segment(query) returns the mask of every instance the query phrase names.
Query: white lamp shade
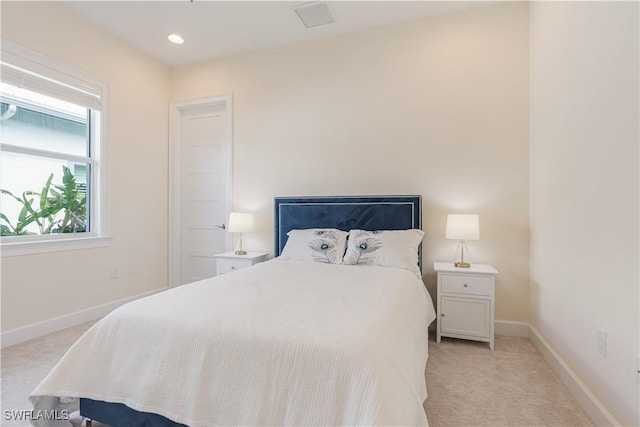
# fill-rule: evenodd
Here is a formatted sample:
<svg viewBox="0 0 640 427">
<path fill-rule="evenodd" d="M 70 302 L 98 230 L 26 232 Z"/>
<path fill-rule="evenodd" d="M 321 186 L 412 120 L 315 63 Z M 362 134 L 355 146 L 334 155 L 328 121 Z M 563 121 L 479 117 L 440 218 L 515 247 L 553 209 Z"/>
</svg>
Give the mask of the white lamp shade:
<svg viewBox="0 0 640 427">
<path fill-rule="evenodd" d="M 235 232 L 240 233 L 249 232 L 253 231 L 253 214 L 249 213 L 239 212 L 231 212 L 229 217 L 228 230 L 230 232 Z"/>
<path fill-rule="evenodd" d="M 446 231 L 445 239 L 460 240 L 479 240 L 479 215 L 475 214 L 449 214 L 447 218 Z"/>
</svg>

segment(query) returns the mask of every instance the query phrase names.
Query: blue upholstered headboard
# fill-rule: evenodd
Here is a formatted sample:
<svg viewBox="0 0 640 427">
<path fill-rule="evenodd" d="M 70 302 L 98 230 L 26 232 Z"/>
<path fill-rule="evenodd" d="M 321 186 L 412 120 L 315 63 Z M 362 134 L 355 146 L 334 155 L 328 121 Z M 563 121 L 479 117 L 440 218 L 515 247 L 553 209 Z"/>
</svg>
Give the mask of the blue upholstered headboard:
<svg viewBox="0 0 640 427">
<path fill-rule="evenodd" d="M 346 231 L 353 229 L 372 230 L 388 230 L 421 229 L 421 196 L 416 195 L 408 196 L 343 196 L 321 197 L 275 197 L 275 256 L 279 256 L 288 238 L 287 233 L 294 229 L 323 228 L 335 228 Z M 419 256 L 421 268 L 421 250 Z"/>
</svg>

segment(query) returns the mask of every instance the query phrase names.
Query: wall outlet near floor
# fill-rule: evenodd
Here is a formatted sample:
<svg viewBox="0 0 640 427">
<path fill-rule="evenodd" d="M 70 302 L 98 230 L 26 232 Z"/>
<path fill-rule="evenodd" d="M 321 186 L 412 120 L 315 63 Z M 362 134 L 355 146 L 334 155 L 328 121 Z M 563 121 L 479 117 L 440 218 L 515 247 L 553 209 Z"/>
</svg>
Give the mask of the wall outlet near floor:
<svg viewBox="0 0 640 427">
<path fill-rule="evenodd" d="M 119 277 L 119 271 L 118 266 L 112 266 L 111 271 L 111 278 L 114 279 Z"/>
<path fill-rule="evenodd" d="M 605 357 L 607 356 L 607 332 L 601 329 L 597 329 L 597 349 L 598 353 Z"/>
<path fill-rule="evenodd" d="M 134 264 L 130 264 L 129 267 L 129 274 L 131 275 L 135 275 L 137 272 L 137 266 Z"/>
</svg>

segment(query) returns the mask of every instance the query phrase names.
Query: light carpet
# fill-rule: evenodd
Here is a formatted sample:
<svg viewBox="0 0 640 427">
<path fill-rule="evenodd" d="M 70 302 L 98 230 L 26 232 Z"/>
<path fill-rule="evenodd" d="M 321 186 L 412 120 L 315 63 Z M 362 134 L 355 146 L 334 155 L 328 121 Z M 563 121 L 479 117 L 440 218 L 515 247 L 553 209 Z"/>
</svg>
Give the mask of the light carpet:
<svg viewBox="0 0 640 427">
<path fill-rule="evenodd" d="M 593 426 L 593 424 L 527 338 L 496 337 L 495 351 L 489 351 L 488 344 L 446 338 L 438 345 L 432 339 L 429 343 L 429 359 L 426 370 L 429 397 L 424 405 L 431 427 L 460 426 Z M 26 422 L 7 419 L 5 410 L 31 410 L 28 396 L 76 339 L 94 323 L 90 322 L 18 345 L 3 349 L 1 355 L 1 381 L 2 426 L 27 426 Z"/>
<path fill-rule="evenodd" d="M 594 425 L 530 341 L 526 338 L 497 336 L 495 342 L 495 350 L 491 352 L 487 343 L 443 338 L 438 345 L 432 340 L 429 344 L 429 357 L 426 370 L 428 397 L 424 405 L 431 427 L 458 426 L 569 426 L 573 427 Z"/>
</svg>

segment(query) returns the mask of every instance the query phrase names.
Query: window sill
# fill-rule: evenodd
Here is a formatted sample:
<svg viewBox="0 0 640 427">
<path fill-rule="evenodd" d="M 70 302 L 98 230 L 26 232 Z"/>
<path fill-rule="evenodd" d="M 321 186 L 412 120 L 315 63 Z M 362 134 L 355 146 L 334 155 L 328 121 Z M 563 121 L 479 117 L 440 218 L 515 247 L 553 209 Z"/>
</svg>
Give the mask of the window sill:
<svg viewBox="0 0 640 427">
<path fill-rule="evenodd" d="M 24 242 L 18 242 L 4 243 L 0 244 L 0 254 L 2 258 L 8 257 L 47 253 L 56 252 L 78 250 L 95 248 L 108 246 L 110 237 L 78 237 L 76 238 L 32 241 Z"/>
</svg>

